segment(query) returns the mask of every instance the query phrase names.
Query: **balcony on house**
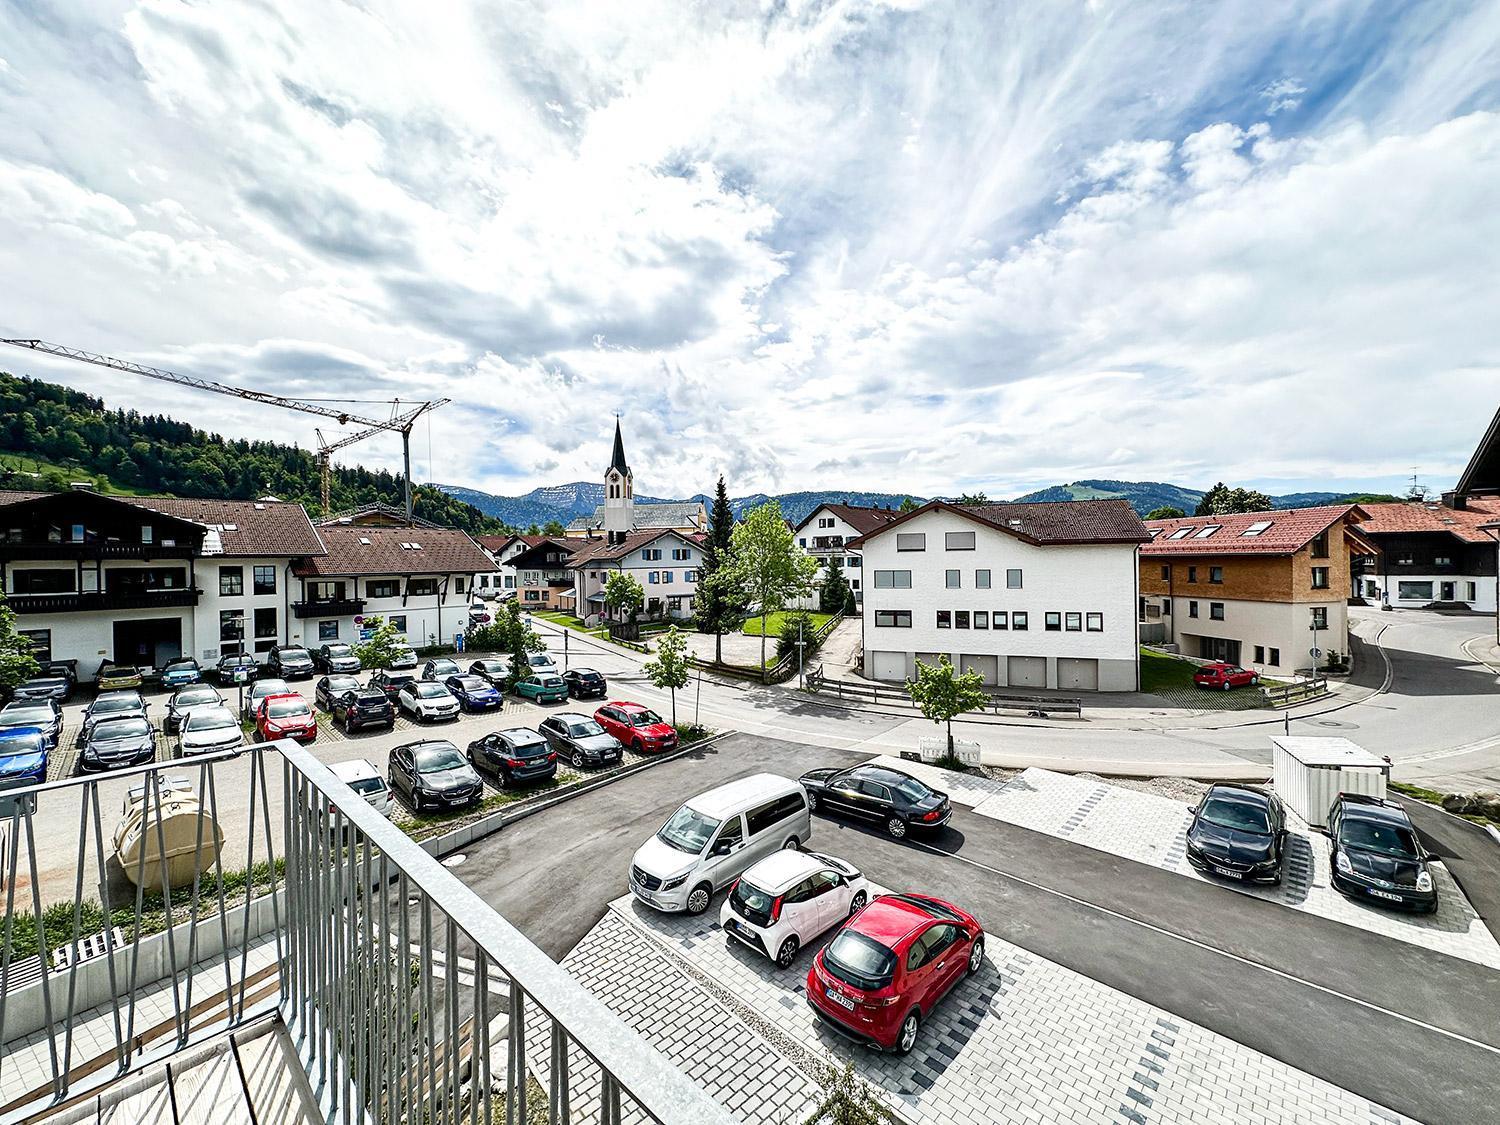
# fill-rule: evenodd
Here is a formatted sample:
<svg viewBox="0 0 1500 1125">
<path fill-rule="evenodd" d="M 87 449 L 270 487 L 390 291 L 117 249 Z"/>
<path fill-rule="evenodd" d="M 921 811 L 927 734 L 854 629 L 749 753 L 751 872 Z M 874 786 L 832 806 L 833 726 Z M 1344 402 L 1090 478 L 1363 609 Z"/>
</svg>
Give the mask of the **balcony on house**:
<svg viewBox="0 0 1500 1125">
<path fill-rule="evenodd" d="M 812 553 L 835 551 L 843 552 L 845 540 L 843 535 L 825 535 L 812 537 L 809 549 Z"/>
<path fill-rule="evenodd" d="M 7 595 L 7 604 L 19 614 L 82 612 L 98 610 L 162 609 L 196 606 L 202 595 L 202 589 L 186 587 L 153 589 L 131 588 L 108 589 L 103 591 L 71 592 Z"/>
<path fill-rule="evenodd" d="M 292 609 L 294 616 L 300 619 L 338 617 L 363 614 L 365 603 L 363 599 L 342 597 L 327 599 L 293 602 Z"/>
</svg>

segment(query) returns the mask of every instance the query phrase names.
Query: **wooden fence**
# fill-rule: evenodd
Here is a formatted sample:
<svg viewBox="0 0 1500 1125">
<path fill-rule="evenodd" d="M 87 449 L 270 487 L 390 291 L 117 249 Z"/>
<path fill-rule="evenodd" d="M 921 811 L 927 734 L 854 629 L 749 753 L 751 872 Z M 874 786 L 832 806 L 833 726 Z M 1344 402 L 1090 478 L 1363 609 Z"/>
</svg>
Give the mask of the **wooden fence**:
<svg viewBox="0 0 1500 1125">
<path fill-rule="evenodd" d="M 906 688 L 872 683 L 863 683 L 827 678 L 820 665 L 805 676 L 805 687 L 809 692 L 830 694 L 840 701 L 851 700 L 870 703 L 914 707 Z M 1038 717 L 1047 717 L 1054 714 L 1074 715 L 1081 718 L 1081 698 L 1032 696 L 988 692 L 986 704 L 977 710 L 982 712 L 1019 711 Z"/>
</svg>

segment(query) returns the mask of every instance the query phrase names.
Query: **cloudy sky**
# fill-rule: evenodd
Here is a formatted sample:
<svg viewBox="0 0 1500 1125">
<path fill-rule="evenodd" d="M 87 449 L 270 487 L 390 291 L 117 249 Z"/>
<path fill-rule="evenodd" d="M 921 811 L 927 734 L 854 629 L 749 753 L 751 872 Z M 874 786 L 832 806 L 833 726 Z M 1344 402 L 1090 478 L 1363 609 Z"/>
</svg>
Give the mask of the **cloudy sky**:
<svg viewBox="0 0 1500 1125">
<path fill-rule="evenodd" d="M 503 492 L 601 475 L 618 410 L 640 491 L 691 494 L 725 472 L 734 492 L 823 487 L 1010 494 L 1089 476 L 1270 488 L 1398 486 L 1413 470 L 1438 488 L 1451 483 L 1500 400 L 1500 4 L 1455 2 L 1039 3 L 843 0 L 705 4 L 563 0 L 500 4 L 0 0 L 0 334 L 48 339 L 296 397 L 452 398 L 413 443 L 420 477 Z M 312 419 L 8 351 L 0 364 L 233 434 L 312 442 Z M 343 457 L 394 466 L 400 443 L 381 438 Z"/>
</svg>

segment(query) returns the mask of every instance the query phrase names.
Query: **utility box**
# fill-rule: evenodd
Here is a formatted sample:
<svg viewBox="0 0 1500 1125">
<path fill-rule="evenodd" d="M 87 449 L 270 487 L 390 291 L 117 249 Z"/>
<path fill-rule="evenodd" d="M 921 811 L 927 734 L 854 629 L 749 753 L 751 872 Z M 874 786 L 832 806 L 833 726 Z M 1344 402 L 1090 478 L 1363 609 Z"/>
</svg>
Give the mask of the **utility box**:
<svg viewBox="0 0 1500 1125">
<path fill-rule="evenodd" d="M 1352 793 L 1385 799 L 1390 764 L 1343 737 L 1273 736 L 1273 779 L 1275 788 L 1286 805 L 1312 827 L 1324 828 L 1329 809 L 1340 792 Z"/>
</svg>

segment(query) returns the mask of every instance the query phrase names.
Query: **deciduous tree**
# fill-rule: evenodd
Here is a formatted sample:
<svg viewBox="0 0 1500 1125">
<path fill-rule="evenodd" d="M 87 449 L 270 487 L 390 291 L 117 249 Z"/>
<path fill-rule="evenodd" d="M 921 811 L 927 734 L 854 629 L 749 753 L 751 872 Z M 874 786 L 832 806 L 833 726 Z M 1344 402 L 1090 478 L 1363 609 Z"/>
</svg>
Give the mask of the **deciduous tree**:
<svg viewBox="0 0 1500 1125">
<path fill-rule="evenodd" d="M 1149 520 L 1157 520 L 1179 518 L 1185 516 L 1185 512 L 1180 508 L 1168 505 L 1164 505 L 1153 509 L 1144 517 Z"/>
<path fill-rule="evenodd" d="M 38 667 L 29 638 L 20 635 L 16 629 L 16 617 L 14 611 L 6 604 L 3 592 L 0 592 L 0 690 L 11 688 L 35 674 Z"/>
<path fill-rule="evenodd" d="M 672 722 L 676 727 L 675 691 L 688 685 L 692 669 L 686 651 L 686 639 L 673 624 L 657 641 L 655 656 L 643 664 L 643 671 L 654 687 L 670 691 Z"/>
<path fill-rule="evenodd" d="M 725 567 L 747 605 L 753 605 L 761 619 L 761 667 L 764 680 L 767 618 L 784 607 L 789 600 L 805 595 L 810 589 L 818 567 L 817 561 L 798 548 L 777 502 L 772 500 L 753 510 L 733 529 L 729 561 Z"/>
<path fill-rule="evenodd" d="M 983 689 L 983 678 L 979 672 L 958 672 L 944 654 L 937 664 L 927 664 L 919 660 L 916 664 L 917 679 L 905 682 L 911 699 L 925 717 L 937 723 L 946 723 L 948 757 L 953 757 L 954 749 L 951 721 L 956 716 L 984 705 L 987 697 Z"/>
</svg>

